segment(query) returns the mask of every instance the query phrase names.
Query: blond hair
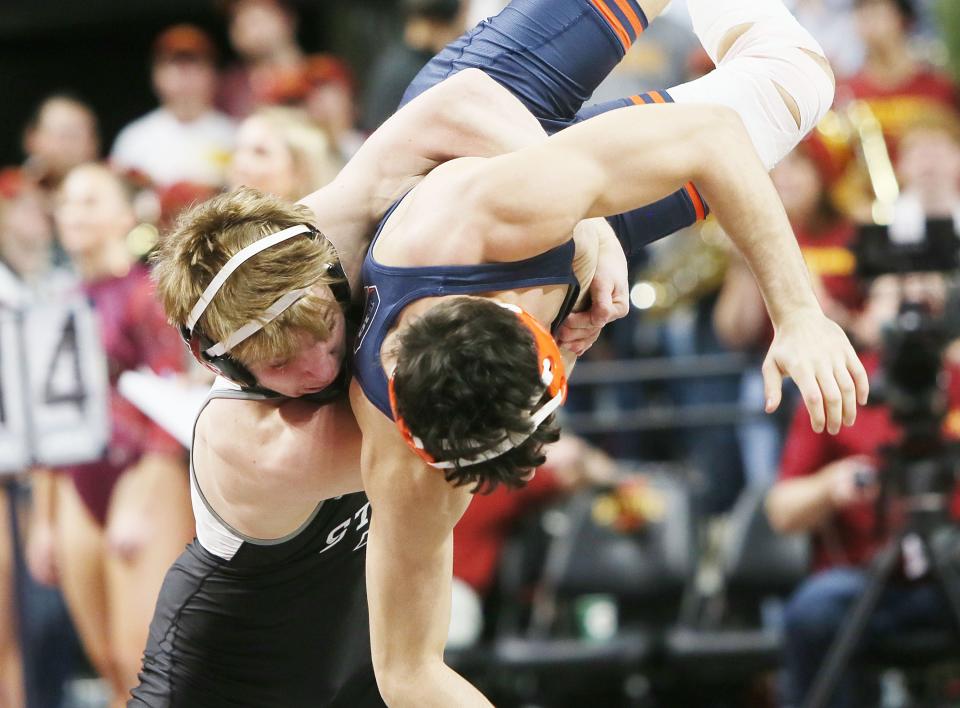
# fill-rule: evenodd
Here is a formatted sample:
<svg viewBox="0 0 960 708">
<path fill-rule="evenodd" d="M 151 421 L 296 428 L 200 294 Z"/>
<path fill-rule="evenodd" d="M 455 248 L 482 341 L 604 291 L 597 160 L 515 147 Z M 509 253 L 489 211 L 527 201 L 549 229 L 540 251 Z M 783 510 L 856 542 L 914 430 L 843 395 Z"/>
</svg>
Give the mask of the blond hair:
<svg viewBox="0 0 960 708">
<path fill-rule="evenodd" d="M 180 216 L 172 232 L 165 236 L 151 258 L 158 294 L 169 320 L 176 326 L 182 326 L 205 288 L 233 255 L 257 240 L 288 227 L 313 223 L 313 214 L 307 207 L 290 203 L 250 188 L 240 188 L 193 207 Z M 196 324 L 211 341 L 220 341 L 249 321 L 259 319 L 274 301 L 289 291 L 314 285 L 332 285 L 338 281 L 328 270 L 338 261 L 334 247 L 322 235 L 315 238 L 300 236 L 279 243 L 248 259 L 229 277 Z M 295 333 L 304 332 L 319 341 L 328 338 L 335 324 L 336 302 L 311 291 L 259 331 L 230 351 L 230 355 L 245 366 L 295 356 L 300 345 Z"/>
<path fill-rule="evenodd" d="M 304 110 L 290 107 L 276 106 L 269 106 L 258 109 L 250 117 L 264 121 L 277 133 L 290 153 L 295 173 L 298 177 L 293 195 L 280 195 L 299 198 L 331 182 L 343 165 L 332 148 L 330 140 L 326 132 L 310 119 Z"/>
</svg>

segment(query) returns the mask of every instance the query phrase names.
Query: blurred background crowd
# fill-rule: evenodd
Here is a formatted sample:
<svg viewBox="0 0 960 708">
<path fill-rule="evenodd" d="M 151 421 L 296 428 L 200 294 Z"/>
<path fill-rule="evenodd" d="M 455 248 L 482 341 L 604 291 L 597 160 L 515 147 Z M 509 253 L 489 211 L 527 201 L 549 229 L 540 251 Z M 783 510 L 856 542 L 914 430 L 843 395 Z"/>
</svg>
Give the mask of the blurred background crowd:
<svg viewBox="0 0 960 708">
<path fill-rule="evenodd" d="M 773 331 L 750 273 L 712 219 L 655 245 L 631 267 L 631 314 L 608 327 L 574 374 L 563 438 L 526 489 L 477 497 L 456 532 L 455 597 L 449 659 L 501 705 L 799 706 L 849 610 L 868 585 L 870 563 L 910 514 L 904 510 L 891 449 L 914 420 L 936 413 L 937 443 L 919 456 L 946 468 L 950 483 L 920 490 L 942 501 L 930 533 L 945 538 L 944 557 L 955 562 L 952 443 L 960 434 L 960 348 L 946 341 L 930 348 L 937 361 L 891 355 L 890 332 L 908 310 L 945 322 L 957 308 L 952 271 L 858 276 L 856 246 L 867 225 L 881 225 L 901 241 L 944 222 L 960 234 L 960 3 L 956 0 L 787 0 L 787 4 L 823 44 L 838 76 L 835 106 L 819 128 L 772 172 L 826 312 L 846 329 L 872 374 L 934 371 L 931 400 L 912 413 L 888 398 L 861 411 L 855 425 L 832 437 L 812 433 L 805 411 L 789 398 L 775 415 L 765 415 L 760 365 Z M 5 470 L 4 503 L 0 508 L 0 707 L 118 705 L 135 679 L 153 605 L 165 570 L 193 534 L 184 441 L 155 423 L 116 389 L 121 373 L 144 368 L 200 386 L 204 380 L 152 296 L 146 256 L 182 207 L 243 184 L 293 200 L 325 184 L 396 106 L 408 82 L 433 54 L 475 22 L 506 4 L 498 0 L 237 0 L 73 3 L 6 2 L 0 12 L 0 235 L 0 308 L 12 312 L 50 302 L 88 300 L 99 318 L 109 380 L 110 438 L 103 459 L 79 465 Z M 840 678 L 834 706 L 960 705 L 960 634 L 934 558 L 908 534 L 898 564 Z M 593 98 L 602 100 L 682 83 L 713 68 L 691 31 L 683 0 L 675 0 Z"/>
</svg>

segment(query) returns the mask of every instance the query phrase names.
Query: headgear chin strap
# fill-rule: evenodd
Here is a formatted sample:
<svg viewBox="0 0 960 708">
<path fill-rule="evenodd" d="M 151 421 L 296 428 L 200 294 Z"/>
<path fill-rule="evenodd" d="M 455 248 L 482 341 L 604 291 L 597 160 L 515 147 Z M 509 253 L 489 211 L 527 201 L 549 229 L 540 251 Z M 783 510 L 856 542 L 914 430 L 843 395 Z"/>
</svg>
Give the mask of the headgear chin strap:
<svg viewBox="0 0 960 708">
<path fill-rule="evenodd" d="M 479 451 L 471 457 L 466 457 L 453 461 L 438 461 L 425 449 L 422 440 L 413 434 L 400 414 L 395 389 L 395 369 L 389 378 L 389 397 L 392 413 L 396 424 L 407 444 L 425 462 L 436 469 L 448 469 L 477 465 L 500 456 L 524 443 L 565 401 L 568 388 L 564 364 L 558 346 L 549 331 L 530 314 L 513 304 L 496 302 L 502 307 L 515 313 L 521 322 L 533 335 L 537 353 L 541 381 L 547 388 L 551 398 L 539 408 L 531 413 L 529 429 L 524 433 L 508 433 L 499 444 L 486 450 Z M 440 444 L 445 450 L 453 447 L 447 440 Z M 471 446 L 480 448 L 480 443 Z"/>
<path fill-rule="evenodd" d="M 246 389 L 274 395 L 274 392 L 259 386 L 255 376 L 241 363 L 229 355 L 229 351 L 267 325 L 309 292 L 310 287 L 300 288 L 286 293 L 279 298 L 259 317 L 251 320 L 218 342 L 214 342 L 207 337 L 199 326 L 198 321 L 228 278 L 248 259 L 275 245 L 294 237 L 305 235 L 315 238 L 320 234 L 314 227 L 306 224 L 298 224 L 267 236 L 254 242 L 233 255 L 210 282 L 192 309 L 185 325 L 180 327 L 180 333 L 194 357 L 207 368 Z M 349 287 L 338 259 L 328 266 L 330 275 L 337 279 L 330 287 L 338 303 L 345 309 L 350 303 Z M 310 399 L 322 403 L 337 397 L 345 390 L 348 377 L 346 367 L 342 365 L 340 374 L 331 385 L 318 393 L 309 395 Z"/>
</svg>

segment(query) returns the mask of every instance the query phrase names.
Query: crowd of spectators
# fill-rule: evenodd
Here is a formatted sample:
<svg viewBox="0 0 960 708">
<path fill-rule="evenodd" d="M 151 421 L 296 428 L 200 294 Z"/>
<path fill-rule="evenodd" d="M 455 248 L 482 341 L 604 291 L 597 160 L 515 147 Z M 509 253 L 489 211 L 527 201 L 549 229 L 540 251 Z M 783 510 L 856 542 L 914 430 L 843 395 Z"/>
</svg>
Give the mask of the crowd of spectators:
<svg viewBox="0 0 960 708">
<path fill-rule="evenodd" d="M 118 706 L 135 677 L 155 596 L 166 568 L 192 533 L 185 449 L 115 390 L 120 374 L 145 366 L 164 376 L 197 376 L 175 331 L 164 323 L 141 258 L 183 207 L 227 189 L 247 185 L 292 201 L 327 183 L 370 133 L 390 115 L 417 70 L 480 13 L 496 12 L 504 1 L 401 0 L 402 30 L 360 77 L 342 58 L 300 46 L 296 4 L 283 0 L 229 0 L 222 17 L 230 47 L 218 47 L 206 31 L 189 23 L 166 27 L 147 49 L 157 106 L 106 141 L 92 106 L 59 87 L 40 102 L 22 133 L 23 162 L 0 170 L 0 303 L 5 310 L 84 296 L 99 315 L 110 384 L 111 439 L 103 460 L 71 468 L 28 470 L 3 493 L 24 502 L 24 565 L 17 574 L 7 507 L 0 504 L 0 708 L 25 705 L 25 690 L 36 706 L 64 705 L 64 680 L 84 670 L 101 678 L 105 699 Z M 511 598 L 493 598 L 501 550 L 522 519 L 583 490 L 615 487 L 625 479 L 624 467 L 656 461 L 692 465 L 689 483 L 704 541 L 701 562 L 707 567 L 726 514 L 745 490 L 765 494 L 769 522 L 776 533 L 809 535 L 813 550 L 809 575 L 784 602 L 783 680 L 774 692 L 782 705 L 801 705 L 842 619 L 866 584 L 868 564 L 888 537 L 877 533 L 876 501 L 885 470 L 883 447 L 897 438 L 899 428 L 884 405 L 867 408 L 836 437 L 813 434 L 803 410 L 764 419 L 759 364 L 774 332 L 750 272 L 709 221 L 658 244 L 632 266 L 634 278 L 687 293 L 655 308 L 635 300 L 629 316 L 609 329 L 584 361 L 664 357 L 663 377 L 573 388 L 570 407 L 593 425 L 586 439 L 564 438 L 526 490 L 478 497 L 457 530 L 455 569 L 463 594 L 490 612 Z M 960 26 L 960 14 L 949 0 L 794 0 L 787 3 L 822 42 L 837 74 L 836 105 L 824 121 L 772 174 L 826 313 L 847 330 L 872 373 L 882 369 L 883 335 L 905 300 L 936 314 L 956 305 L 950 298 L 952 274 L 857 277 L 854 250 L 860 225 L 880 221 L 909 240 L 929 219 L 952 220 L 960 234 L 960 109 L 956 82 L 947 72 L 951 38 L 938 36 L 938 27 Z M 686 25 L 684 0 L 675 0 L 595 97 L 632 94 L 688 79 L 711 68 Z M 900 572 L 868 627 L 867 639 L 944 621 L 948 607 L 927 572 Z M 747 367 L 717 377 L 668 378 L 672 358 L 727 354 Z M 878 705 L 877 684 L 853 669 L 845 674 L 835 705 Z M 652 405 L 669 407 L 678 426 L 663 434 L 656 423 L 623 429 L 620 416 Z M 960 439 L 960 377 L 945 379 L 945 438 Z M 700 405 L 728 404 L 741 413 L 725 421 L 684 422 L 684 411 Z M 708 251 L 717 269 L 701 268 L 695 282 L 672 269 L 696 251 Z M 466 619 L 455 616 L 471 625 L 459 643 L 476 642 L 485 618 Z M 33 587 L 34 608 L 17 607 L 17 585 Z M 947 348 L 946 374 L 960 366 L 958 347 Z M 65 606 L 78 638 L 58 630 Z"/>
</svg>

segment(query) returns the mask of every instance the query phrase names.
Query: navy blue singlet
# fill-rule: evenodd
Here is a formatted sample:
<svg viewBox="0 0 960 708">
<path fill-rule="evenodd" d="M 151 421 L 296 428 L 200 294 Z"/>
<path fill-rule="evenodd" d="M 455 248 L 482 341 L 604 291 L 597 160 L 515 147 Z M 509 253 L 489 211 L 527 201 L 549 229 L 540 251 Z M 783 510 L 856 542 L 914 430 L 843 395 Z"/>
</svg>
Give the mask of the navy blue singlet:
<svg viewBox="0 0 960 708">
<path fill-rule="evenodd" d="M 380 352 L 384 340 L 403 308 L 421 298 L 491 292 L 549 285 L 568 285 L 570 290 L 552 326 L 554 330 L 565 319 L 576 301 L 580 288 L 572 268 L 575 246 L 572 240 L 543 253 L 521 261 L 451 266 L 399 267 L 380 264 L 373 257 L 374 246 L 385 224 L 402 199 L 388 210 L 381 222 L 363 262 L 362 274 L 365 296 L 364 316 L 354 347 L 354 375 L 368 399 L 392 420 L 388 389 L 388 380 L 381 363 Z"/>
</svg>

